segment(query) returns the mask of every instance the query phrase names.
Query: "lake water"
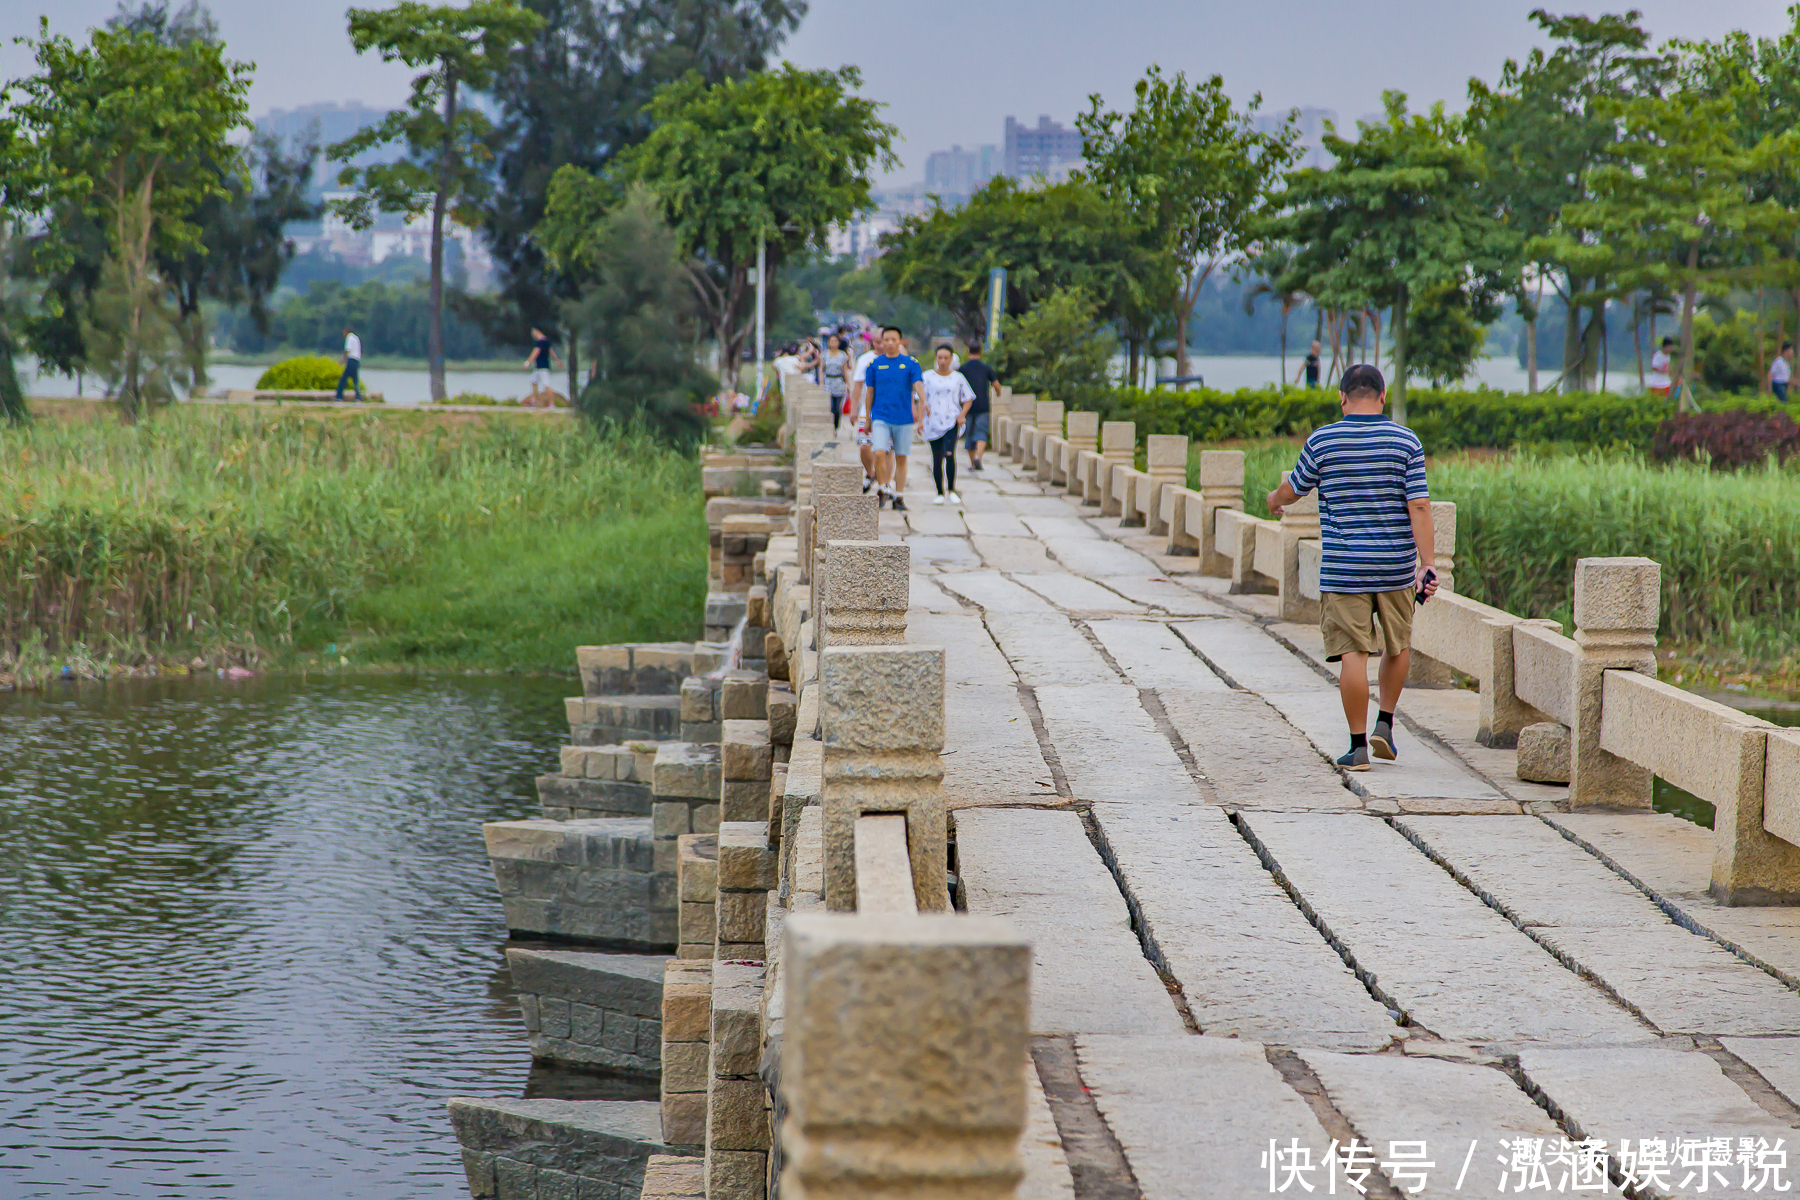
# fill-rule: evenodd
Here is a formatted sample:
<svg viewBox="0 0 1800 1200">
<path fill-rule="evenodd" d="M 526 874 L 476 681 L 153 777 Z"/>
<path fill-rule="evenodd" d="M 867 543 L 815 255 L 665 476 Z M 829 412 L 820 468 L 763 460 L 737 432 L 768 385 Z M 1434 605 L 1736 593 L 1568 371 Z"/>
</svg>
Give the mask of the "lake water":
<svg viewBox="0 0 1800 1200">
<path fill-rule="evenodd" d="M 553 768 L 568 731 L 561 699 L 579 685 L 559 679 L 361 677 L 312 679 L 268 677 L 231 685 L 214 679 L 122 682 L 0 695 L 0 1153 L 0 1196 L 13 1200 L 229 1197 L 233 1200 L 403 1200 L 467 1196 L 458 1151 L 443 1105 L 449 1096 L 583 1095 L 580 1082 L 534 1073 L 502 952 L 507 934 L 478 828 L 482 821 L 536 815 L 532 776 Z"/>
</svg>

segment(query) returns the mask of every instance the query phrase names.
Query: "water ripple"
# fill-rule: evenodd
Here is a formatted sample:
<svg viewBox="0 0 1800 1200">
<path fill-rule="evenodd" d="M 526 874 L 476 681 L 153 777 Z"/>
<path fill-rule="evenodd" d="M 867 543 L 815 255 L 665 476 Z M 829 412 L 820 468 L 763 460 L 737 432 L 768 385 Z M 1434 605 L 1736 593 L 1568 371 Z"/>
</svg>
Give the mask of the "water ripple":
<svg viewBox="0 0 1800 1200">
<path fill-rule="evenodd" d="M 466 1194 L 443 1100 L 461 1092 L 518 1095 L 535 1085 L 500 951 L 506 935 L 481 843 L 479 822 L 533 812 L 531 777 L 548 767 L 566 734 L 561 702 L 567 681 L 472 678 L 125 682 L 0 700 L 0 1197 L 28 1200 L 71 1197 L 446 1198 Z"/>
</svg>

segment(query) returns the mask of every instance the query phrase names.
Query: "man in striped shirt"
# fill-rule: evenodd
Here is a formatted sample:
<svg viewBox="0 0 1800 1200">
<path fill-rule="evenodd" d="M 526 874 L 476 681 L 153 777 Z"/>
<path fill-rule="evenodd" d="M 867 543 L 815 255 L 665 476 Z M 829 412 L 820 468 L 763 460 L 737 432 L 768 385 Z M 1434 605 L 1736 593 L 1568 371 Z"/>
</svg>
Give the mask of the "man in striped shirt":
<svg viewBox="0 0 1800 1200">
<path fill-rule="evenodd" d="M 1318 489 L 1321 532 L 1321 629 L 1328 661 L 1340 662 L 1340 693 L 1351 736 L 1351 749 L 1336 762 L 1350 771 L 1369 770 L 1371 753 L 1388 761 L 1396 758 L 1392 719 L 1409 669 L 1412 616 L 1416 593 L 1435 594 L 1433 529 L 1422 446 L 1416 434 L 1385 416 L 1386 386 L 1379 369 L 1363 363 L 1346 370 L 1340 380 L 1341 419 L 1310 434 L 1288 479 L 1267 496 L 1271 511 L 1278 514 L 1308 491 Z M 1381 646 L 1379 714 L 1372 734 L 1367 732 L 1368 657 Z"/>
</svg>

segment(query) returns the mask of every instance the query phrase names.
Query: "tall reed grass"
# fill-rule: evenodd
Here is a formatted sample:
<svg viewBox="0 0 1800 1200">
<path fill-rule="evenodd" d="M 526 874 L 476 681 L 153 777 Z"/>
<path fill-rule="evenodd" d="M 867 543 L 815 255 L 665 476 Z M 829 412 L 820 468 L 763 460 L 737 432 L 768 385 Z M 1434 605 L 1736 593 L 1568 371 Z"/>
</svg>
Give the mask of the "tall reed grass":
<svg viewBox="0 0 1800 1200">
<path fill-rule="evenodd" d="M 505 422 L 452 430 L 361 414 L 314 421 L 296 415 L 179 407 L 137 427 L 98 423 L 59 427 L 47 423 L 0 433 L 0 657 L 28 644 L 62 650 L 82 646 L 129 658 L 168 644 L 206 645 L 243 658 L 280 646 L 305 622 L 342 619 L 359 595 L 402 574 L 429 546 L 538 522 L 604 522 L 685 508 L 700 512 L 694 462 L 637 436 L 599 436 L 577 422 Z"/>
<path fill-rule="evenodd" d="M 1700 465 L 1654 465 L 1630 454 L 1593 451 L 1575 455 L 1522 453 L 1506 458 L 1444 457 L 1430 463 L 1431 496 L 1458 504 L 1456 590 L 1522 616 L 1554 618 L 1570 624 L 1574 563 L 1581 557 L 1645 556 L 1662 564 L 1662 635 L 1684 642 L 1711 645 L 1766 662 L 1790 658 L 1800 637 L 1800 471 L 1772 465 L 1738 471 L 1716 471 Z M 1246 445 L 1245 511 L 1266 516 L 1265 498 L 1298 455 L 1297 443 L 1279 441 Z"/>
</svg>

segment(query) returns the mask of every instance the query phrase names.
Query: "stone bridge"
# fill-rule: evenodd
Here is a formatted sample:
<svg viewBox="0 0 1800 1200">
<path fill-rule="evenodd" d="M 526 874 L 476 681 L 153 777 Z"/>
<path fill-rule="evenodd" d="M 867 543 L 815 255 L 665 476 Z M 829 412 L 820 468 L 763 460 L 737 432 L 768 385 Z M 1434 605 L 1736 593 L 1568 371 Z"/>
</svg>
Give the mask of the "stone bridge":
<svg viewBox="0 0 1800 1200">
<path fill-rule="evenodd" d="M 708 469 L 717 497 L 710 626 L 743 640 L 736 667 L 714 646 L 590 648 L 562 771 L 540 781 L 545 816 L 487 828 L 510 927 L 608 948 L 511 952 L 535 1055 L 661 1078 L 662 1103 L 457 1100 L 452 1108 L 475 1196 L 1065 1197 L 1440 1196 L 1560 1193 L 1756 1196 L 1794 1189 L 1786 1158 L 1800 1124 L 1800 932 L 1800 737 L 1654 680 L 1659 570 L 1649 559 L 1584 559 L 1574 576 L 1574 634 L 1454 594 L 1454 507 L 1435 506 L 1444 591 L 1421 611 L 1397 762 L 1348 776 L 1331 764 L 1345 741 L 1335 678 L 1317 636 L 1317 514 L 1264 521 L 1242 512 L 1242 455 L 1209 451 L 1190 490 L 1185 439 L 1152 437 L 1047 403 L 1009 395 L 985 473 L 963 476 L 961 507 L 933 506 L 920 470 L 905 514 L 878 511 L 830 430 L 825 397 L 802 385 L 789 421 L 794 468 L 723 459 Z M 1650 810 L 1653 775 L 1714 804 L 1714 831 Z"/>
</svg>

